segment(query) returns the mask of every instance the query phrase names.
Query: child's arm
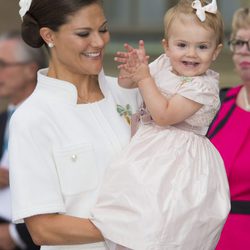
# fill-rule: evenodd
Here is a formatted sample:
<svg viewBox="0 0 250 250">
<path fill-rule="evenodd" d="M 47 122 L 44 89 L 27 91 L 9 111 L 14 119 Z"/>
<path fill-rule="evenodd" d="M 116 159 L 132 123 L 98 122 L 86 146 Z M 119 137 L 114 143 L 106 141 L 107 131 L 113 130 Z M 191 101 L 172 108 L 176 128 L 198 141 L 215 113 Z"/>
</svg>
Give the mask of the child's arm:
<svg viewBox="0 0 250 250">
<path fill-rule="evenodd" d="M 124 60 L 124 64 L 120 65 L 120 68 L 124 68 L 127 72 L 131 73 L 127 76 L 132 81 L 137 83 L 147 108 L 156 124 L 163 126 L 175 124 L 180 122 L 184 120 L 192 115 L 200 109 L 203 105 L 196 102 L 181 96 L 182 95 L 174 95 L 172 98 L 168 99 L 160 92 L 153 78 L 150 74 L 149 65 L 145 63 L 145 59 L 140 58 L 140 57 L 136 51 L 132 51 L 128 56 L 127 60 Z M 144 49 L 144 42 L 140 40 L 139 44 L 140 50 Z M 146 55 L 146 53 L 143 54 Z"/>
<path fill-rule="evenodd" d="M 149 56 L 146 56 L 144 46 L 142 47 L 139 45 L 138 49 L 133 48 L 132 46 L 126 43 L 124 45 L 126 52 L 121 52 L 119 51 L 116 53 L 116 57 L 113 59 L 117 62 L 125 64 L 127 61 L 131 59 L 131 54 L 135 52 L 136 51 L 137 52 L 139 57 L 143 60 L 145 57 L 145 63 L 148 63 Z M 129 77 L 130 75 L 130 69 L 119 65 L 118 67 L 119 71 L 118 82 L 121 87 L 128 88 L 136 88 L 138 87 L 137 82 L 135 82 Z"/>
</svg>

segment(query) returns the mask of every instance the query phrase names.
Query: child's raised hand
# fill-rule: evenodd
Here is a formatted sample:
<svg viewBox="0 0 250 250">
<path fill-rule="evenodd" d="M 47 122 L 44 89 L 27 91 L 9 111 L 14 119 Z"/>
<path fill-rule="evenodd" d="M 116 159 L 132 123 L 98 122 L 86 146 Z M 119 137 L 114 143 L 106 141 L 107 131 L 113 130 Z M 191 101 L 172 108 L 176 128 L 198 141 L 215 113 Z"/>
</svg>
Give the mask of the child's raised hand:
<svg viewBox="0 0 250 250">
<path fill-rule="evenodd" d="M 144 46 L 144 42 L 140 39 L 138 49 L 133 48 L 131 45 L 127 44 L 123 45 L 127 52 L 117 52 L 117 56 L 115 57 L 115 61 L 121 63 L 118 67 L 120 70 L 120 72 L 118 80 L 120 85 L 127 88 L 137 87 L 137 83 L 145 78 L 146 78 L 150 76 L 148 64 L 148 60 L 149 56 L 146 55 L 145 47 Z"/>
</svg>

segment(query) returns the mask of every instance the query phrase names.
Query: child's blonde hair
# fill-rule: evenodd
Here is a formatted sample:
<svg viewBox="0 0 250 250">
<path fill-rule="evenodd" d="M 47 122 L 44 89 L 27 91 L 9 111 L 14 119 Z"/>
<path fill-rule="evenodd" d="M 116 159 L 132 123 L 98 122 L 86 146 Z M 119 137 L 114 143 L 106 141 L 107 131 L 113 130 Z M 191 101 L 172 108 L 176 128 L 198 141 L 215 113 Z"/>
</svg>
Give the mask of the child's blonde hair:
<svg viewBox="0 0 250 250">
<path fill-rule="evenodd" d="M 165 37 L 167 40 L 168 36 L 168 32 L 172 23 L 175 18 L 178 18 L 178 15 L 182 13 L 182 14 L 195 16 L 197 18 L 197 22 L 198 22 L 205 28 L 209 28 L 213 30 L 215 32 L 217 45 L 222 44 L 223 44 L 224 36 L 224 25 L 222 16 L 220 12 L 218 10 L 216 14 L 214 14 L 206 12 L 206 18 L 204 22 L 201 22 L 198 18 L 196 14 L 196 9 L 193 8 L 192 5 L 193 0 L 180 0 L 175 6 L 169 9 L 166 13 L 164 17 L 164 27 Z M 207 5 L 206 0 L 200 0 L 202 4 L 202 6 Z"/>
<path fill-rule="evenodd" d="M 232 32 L 231 37 L 234 39 L 239 29 L 243 28 L 248 29 L 250 28 L 250 9 L 248 8 L 240 8 L 234 13 L 232 23 Z"/>
</svg>

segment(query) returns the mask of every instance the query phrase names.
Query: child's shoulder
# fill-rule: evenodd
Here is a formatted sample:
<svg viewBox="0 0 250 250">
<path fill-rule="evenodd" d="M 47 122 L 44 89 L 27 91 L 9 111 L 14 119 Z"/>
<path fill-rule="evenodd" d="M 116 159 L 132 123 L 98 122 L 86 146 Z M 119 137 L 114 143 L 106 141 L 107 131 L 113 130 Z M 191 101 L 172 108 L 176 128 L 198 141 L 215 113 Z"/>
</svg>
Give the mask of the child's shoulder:
<svg viewBox="0 0 250 250">
<path fill-rule="evenodd" d="M 219 74 L 216 72 L 212 70 L 208 70 L 205 74 L 199 76 L 189 77 L 182 77 L 182 82 L 180 83 L 180 87 L 178 90 L 178 94 L 189 98 L 195 100 L 200 103 L 205 104 L 212 104 L 213 102 L 217 103 L 219 99 Z"/>
<path fill-rule="evenodd" d="M 203 90 L 203 88 L 208 89 L 215 89 L 216 91 L 216 93 L 219 89 L 219 73 L 213 70 L 209 69 L 208 69 L 205 74 L 199 76 L 195 76 L 190 78 L 191 79 L 190 82 L 198 87 L 199 85 Z"/>
<path fill-rule="evenodd" d="M 162 54 L 153 61 L 149 64 L 151 74 L 154 75 L 158 72 L 162 70 L 163 69 L 169 68 L 171 66 L 170 62 L 169 57 L 166 56 L 166 54 Z"/>
</svg>

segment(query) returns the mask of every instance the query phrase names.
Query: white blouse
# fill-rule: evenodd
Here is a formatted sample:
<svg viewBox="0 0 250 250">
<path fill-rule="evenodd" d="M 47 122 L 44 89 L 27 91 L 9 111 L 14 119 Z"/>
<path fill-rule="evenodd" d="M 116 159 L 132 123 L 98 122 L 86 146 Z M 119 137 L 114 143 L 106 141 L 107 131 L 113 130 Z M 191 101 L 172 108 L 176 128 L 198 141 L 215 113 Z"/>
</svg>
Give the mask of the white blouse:
<svg viewBox="0 0 250 250">
<path fill-rule="evenodd" d="M 130 140 L 130 128 L 122 112 L 118 113 L 116 105 L 128 113 L 135 112 L 139 103 L 138 90 L 134 89 L 130 90 L 119 87 L 115 78 L 106 77 L 102 71 L 99 76 L 99 83 L 105 98 L 100 101 L 88 104 L 77 104 L 77 92 L 75 86 L 71 83 L 47 77 L 47 69 L 38 71 L 38 83 L 34 92 L 18 109 L 13 116 L 10 123 L 10 143 L 9 147 L 10 157 L 10 175 L 13 211 L 13 222 L 22 222 L 24 218 L 39 214 L 54 213 L 59 213 L 86 218 L 90 217 L 90 211 L 96 202 L 105 169 L 113 159 Z M 70 246 L 45 246 L 41 249 L 106 249 L 104 243 L 100 243 Z"/>
</svg>

